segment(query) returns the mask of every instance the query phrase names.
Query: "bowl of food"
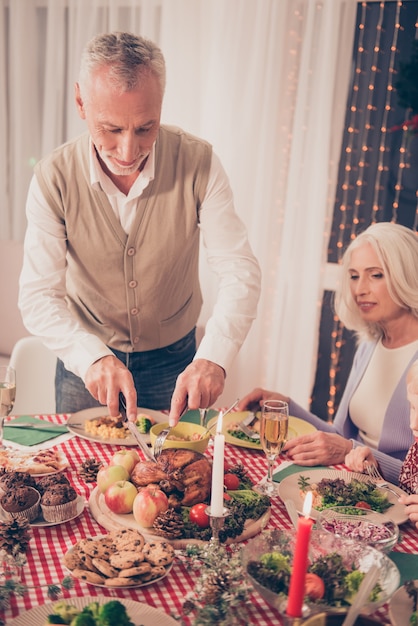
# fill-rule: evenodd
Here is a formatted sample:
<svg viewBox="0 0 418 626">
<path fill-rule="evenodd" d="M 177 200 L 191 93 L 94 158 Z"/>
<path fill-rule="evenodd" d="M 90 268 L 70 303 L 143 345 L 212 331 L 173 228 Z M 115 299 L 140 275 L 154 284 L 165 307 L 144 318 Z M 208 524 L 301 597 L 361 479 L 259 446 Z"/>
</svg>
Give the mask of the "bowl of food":
<svg viewBox="0 0 418 626">
<path fill-rule="evenodd" d="M 377 565 L 380 573 L 378 580 L 362 610 L 362 614 L 369 614 L 388 601 L 399 585 L 400 573 L 393 561 L 380 550 L 353 540 L 339 537 L 332 533 L 314 529 L 311 534 L 302 618 L 306 618 L 317 613 L 346 612 L 357 592 L 363 578 L 372 565 Z M 285 617 L 295 546 L 296 532 L 275 529 L 261 533 L 250 540 L 241 553 L 243 566 L 247 577 L 253 586 L 269 604 Z"/>
<path fill-rule="evenodd" d="M 172 427 L 163 445 L 163 449 L 172 448 L 184 448 L 193 450 L 199 452 L 204 453 L 208 445 L 210 438 L 210 432 L 204 427 L 197 424 L 186 422 L 179 422 L 176 426 Z M 151 445 L 154 446 L 156 438 L 161 431 L 169 427 L 168 422 L 153 425 L 150 431 L 150 435 Z"/>
<path fill-rule="evenodd" d="M 399 537 L 399 526 L 392 520 L 385 515 L 372 510 L 353 506 L 340 506 L 336 507 L 332 507 L 322 510 L 316 521 L 318 528 L 344 538 L 362 542 L 386 553 L 390 551 L 397 542 Z"/>
</svg>

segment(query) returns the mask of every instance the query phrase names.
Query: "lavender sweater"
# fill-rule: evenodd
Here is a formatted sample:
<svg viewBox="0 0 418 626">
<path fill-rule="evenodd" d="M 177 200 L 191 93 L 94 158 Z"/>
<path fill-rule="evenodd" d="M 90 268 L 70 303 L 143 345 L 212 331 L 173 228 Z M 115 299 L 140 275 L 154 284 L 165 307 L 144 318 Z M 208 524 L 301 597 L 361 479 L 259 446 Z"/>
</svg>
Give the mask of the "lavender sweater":
<svg viewBox="0 0 418 626">
<path fill-rule="evenodd" d="M 397 485 L 402 464 L 408 450 L 414 441 L 409 420 L 410 410 L 406 395 L 406 374 L 412 362 L 418 358 L 418 350 L 405 369 L 403 374 L 398 383 L 387 407 L 377 450 L 373 450 L 373 454 L 378 461 L 384 477 L 392 483 Z M 357 426 L 351 421 L 348 407 L 353 394 L 366 370 L 376 345 L 375 341 L 368 341 L 360 344 L 355 354 L 352 367 L 333 424 L 328 423 L 304 409 L 299 405 L 291 400 L 289 406 L 289 414 L 303 419 L 315 426 L 318 430 L 338 434 L 348 439 L 352 439 L 355 447 L 362 444 Z"/>
</svg>

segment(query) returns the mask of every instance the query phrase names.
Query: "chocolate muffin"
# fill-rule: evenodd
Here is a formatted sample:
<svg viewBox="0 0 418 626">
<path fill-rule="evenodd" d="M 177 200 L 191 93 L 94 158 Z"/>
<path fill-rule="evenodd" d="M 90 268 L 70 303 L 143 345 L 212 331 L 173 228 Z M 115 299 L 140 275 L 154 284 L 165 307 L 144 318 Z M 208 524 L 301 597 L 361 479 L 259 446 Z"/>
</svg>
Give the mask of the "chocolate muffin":
<svg viewBox="0 0 418 626">
<path fill-rule="evenodd" d="M 57 474 L 53 475 L 45 476 L 36 480 L 36 488 L 40 491 L 41 495 L 51 487 L 53 487 L 56 485 L 63 484 L 70 485 L 68 478 L 63 474 Z"/>
<path fill-rule="evenodd" d="M 44 519 L 48 522 L 59 522 L 70 519 L 76 515 L 77 511 L 77 493 L 71 484 L 61 483 L 52 485 L 46 489 L 41 498 L 41 506 Z"/>
<path fill-rule="evenodd" d="M 38 517 L 39 513 L 40 494 L 34 487 L 24 485 L 10 489 L 1 497 L 0 504 L 3 514 L 7 519 L 22 518 L 26 518 L 30 522 L 34 520 Z"/>
<path fill-rule="evenodd" d="M 21 486 L 27 486 L 36 487 L 36 483 L 32 475 L 26 472 L 14 471 L 4 471 L 0 476 L 0 495 L 4 494 L 10 489 L 14 489 Z"/>
</svg>

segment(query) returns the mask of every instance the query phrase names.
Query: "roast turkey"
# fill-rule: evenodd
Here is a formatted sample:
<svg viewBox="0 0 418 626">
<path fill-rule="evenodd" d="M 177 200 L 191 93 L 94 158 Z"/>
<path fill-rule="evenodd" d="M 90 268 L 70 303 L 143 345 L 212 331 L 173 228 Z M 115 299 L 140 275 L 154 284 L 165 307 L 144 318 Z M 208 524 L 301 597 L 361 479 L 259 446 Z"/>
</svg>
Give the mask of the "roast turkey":
<svg viewBox="0 0 418 626">
<path fill-rule="evenodd" d="M 201 453 L 186 449 L 169 448 L 162 451 L 155 463 L 151 461 L 142 461 L 136 464 L 130 478 L 131 482 L 139 488 L 155 483 L 168 497 L 170 506 L 175 508 L 181 505 L 188 506 L 207 501 L 211 490 L 211 465 L 206 457 Z"/>
</svg>

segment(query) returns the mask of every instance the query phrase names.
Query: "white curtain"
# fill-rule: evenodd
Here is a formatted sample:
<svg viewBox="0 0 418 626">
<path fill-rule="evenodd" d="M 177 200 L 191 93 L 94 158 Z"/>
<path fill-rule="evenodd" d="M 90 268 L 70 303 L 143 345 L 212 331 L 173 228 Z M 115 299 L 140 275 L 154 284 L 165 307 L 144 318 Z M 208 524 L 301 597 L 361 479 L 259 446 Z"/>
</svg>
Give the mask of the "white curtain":
<svg viewBox="0 0 418 626">
<path fill-rule="evenodd" d="M 250 241 L 263 270 L 262 291 L 258 317 L 228 377 L 225 391 L 220 401 L 226 403 L 259 385 L 287 393 L 307 407 L 315 370 L 319 317 L 328 238 L 350 72 L 357 0 L 0 0 L 0 132 L 4 142 L 0 155 L 0 239 L 23 239 L 25 227 L 25 197 L 34 162 L 62 142 L 86 129 L 77 115 L 72 96 L 82 47 L 96 33 L 111 30 L 131 30 L 157 41 L 166 56 L 168 79 L 162 122 L 176 124 L 211 141 L 230 177 L 238 212 L 248 227 Z M 200 323 L 205 324 L 216 298 L 216 283 L 207 268 L 202 254 L 201 273 L 205 300 Z"/>
</svg>

